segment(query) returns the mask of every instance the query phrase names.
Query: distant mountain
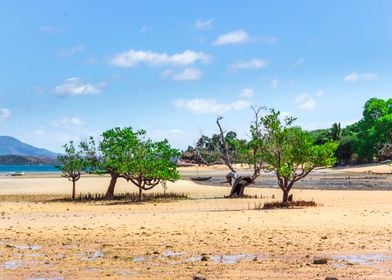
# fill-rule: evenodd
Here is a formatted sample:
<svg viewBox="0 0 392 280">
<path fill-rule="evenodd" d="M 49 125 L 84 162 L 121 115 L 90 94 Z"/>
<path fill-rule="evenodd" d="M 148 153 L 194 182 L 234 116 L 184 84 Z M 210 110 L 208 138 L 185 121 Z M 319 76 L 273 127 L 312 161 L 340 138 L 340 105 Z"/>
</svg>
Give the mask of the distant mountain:
<svg viewBox="0 0 392 280">
<path fill-rule="evenodd" d="M 18 155 L 0 155 L 0 165 L 54 165 L 58 164 L 57 160 L 53 158 L 43 157 L 37 157 Z"/>
<path fill-rule="evenodd" d="M 43 157 L 53 159 L 57 157 L 57 154 L 52 152 L 45 149 L 39 148 L 33 146 L 22 142 L 15 138 L 8 136 L 0 136 L 0 156 L 3 155 L 15 155 L 35 157 Z"/>
</svg>

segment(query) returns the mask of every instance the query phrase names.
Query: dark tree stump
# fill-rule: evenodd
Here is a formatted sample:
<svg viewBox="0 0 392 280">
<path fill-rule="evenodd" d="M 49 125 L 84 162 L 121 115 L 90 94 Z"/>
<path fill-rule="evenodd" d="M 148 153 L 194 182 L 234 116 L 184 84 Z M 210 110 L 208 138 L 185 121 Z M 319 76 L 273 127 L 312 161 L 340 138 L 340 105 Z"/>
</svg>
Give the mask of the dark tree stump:
<svg viewBox="0 0 392 280">
<path fill-rule="evenodd" d="M 230 172 L 226 177 L 227 181 L 232 187 L 229 197 L 232 198 L 239 197 L 243 197 L 245 187 L 253 183 L 254 183 L 254 181 L 251 177 L 247 176 L 241 176 L 236 173 L 232 172 Z"/>
</svg>

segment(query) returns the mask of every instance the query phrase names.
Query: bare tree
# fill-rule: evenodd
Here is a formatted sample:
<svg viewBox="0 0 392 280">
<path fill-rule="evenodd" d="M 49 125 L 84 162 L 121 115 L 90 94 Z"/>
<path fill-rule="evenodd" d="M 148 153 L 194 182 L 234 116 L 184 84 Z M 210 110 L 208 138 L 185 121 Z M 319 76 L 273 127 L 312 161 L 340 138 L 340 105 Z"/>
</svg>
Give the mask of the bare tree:
<svg viewBox="0 0 392 280">
<path fill-rule="evenodd" d="M 231 172 L 226 175 L 226 183 L 229 183 L 232 187 L 229 197 L 242 197 L 244 194 L 245 187 L 255 182 L 255 181 L 260 174 L 260 170 L 262 169 L 262 162 L 259 158 L 259 148 L 260 143 L 255 143 L 249 142 L 247 148 L 251 150 L 251 153 L 247 153 L 246 158 L 246 162 L 253 166 L 253 174 L 250 176 L 245 176 L 239 175 L 237 171 L 233 166 L 232 161 L 229 154 L 228 147 L 225 136 L 225 132 L 223 130 L 220 122 L 223 118 L 222 116 L 218 116 L 216 122 L 220 132 L 221 141 L 221 145 L 220 150 L 222 159 Z M 266 107 L 260 107 L 262 106 L 256 108 L 252 106 L 255 117 L 254 123 L 252 125 L 255 129 L 251 131 L 258 131 L 256 133 L 261 133 L 259 129 L 260 123 L 259 117 L 260 113 Z"/>
</svg>

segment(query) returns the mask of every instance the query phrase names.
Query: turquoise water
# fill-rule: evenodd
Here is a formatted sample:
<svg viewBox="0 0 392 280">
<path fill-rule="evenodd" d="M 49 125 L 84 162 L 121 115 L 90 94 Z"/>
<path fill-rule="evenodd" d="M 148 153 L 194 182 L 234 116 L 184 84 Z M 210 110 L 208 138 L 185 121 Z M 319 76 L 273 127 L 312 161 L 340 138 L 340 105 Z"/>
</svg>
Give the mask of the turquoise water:
<svg viewBox="0 0 392 280">
<path fill-rule="evenodd" d="M 53 172 L 60 172 L 52 165 L 0 165 L 0 173 L 22 172 L 28 173 Z"/>
</svg>

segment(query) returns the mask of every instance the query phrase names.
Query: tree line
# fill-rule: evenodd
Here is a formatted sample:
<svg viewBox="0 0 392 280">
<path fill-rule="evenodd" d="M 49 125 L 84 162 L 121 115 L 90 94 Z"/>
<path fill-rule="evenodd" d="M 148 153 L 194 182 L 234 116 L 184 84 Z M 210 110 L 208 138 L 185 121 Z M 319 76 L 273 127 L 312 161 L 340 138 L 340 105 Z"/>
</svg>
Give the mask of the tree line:
<svg viewBox="0 0 392 280">
<path fill-rule="evenodd" d="M 339 164 L 352 164 L 377 162 L 392 159 L 392 98 L 386 99 L 371 98 L 365 103 L 361 120 L 358 121 L 344 128 L 338 123 L 333 124 L 331 128 L 315 130 L 310 132 L 316 144 L 322 144 L 331 141 L 337 142 L 338 146 L 335 155 Z"/>
<path fill-rule="evenodd" d="M 334 123 L 330 128 L 305 131 L 316 145 L 322 145 L 329 142 L 333 142 L 338 145 L 334 154 L 336 158 L 336 164 L 355 164 L 377 162 L 392 159 L 392 98 L 386 100 L 375 98 L 371 98 L 366 102 L 364 106 L 362 119 L 352 124 L 342 128 L 340 123 Z M 190 158 L 192 154 L 198 153 L 206 162 L 210 164 L 223 162 L 221 155 L 222 139 L 218 133 L 209 137 L 205 135 L 201 136 L 194 146 L 188 146 L 183 156 Z M 247 146 L 249 140 L 239 139 L 236 132 L 232 131 L 228 131 L 225 135 L 225 140 L 227 144 L 229 153 L 234 163 L 241 163 L 244 159 L 238 148 Z"/>
</svg>

